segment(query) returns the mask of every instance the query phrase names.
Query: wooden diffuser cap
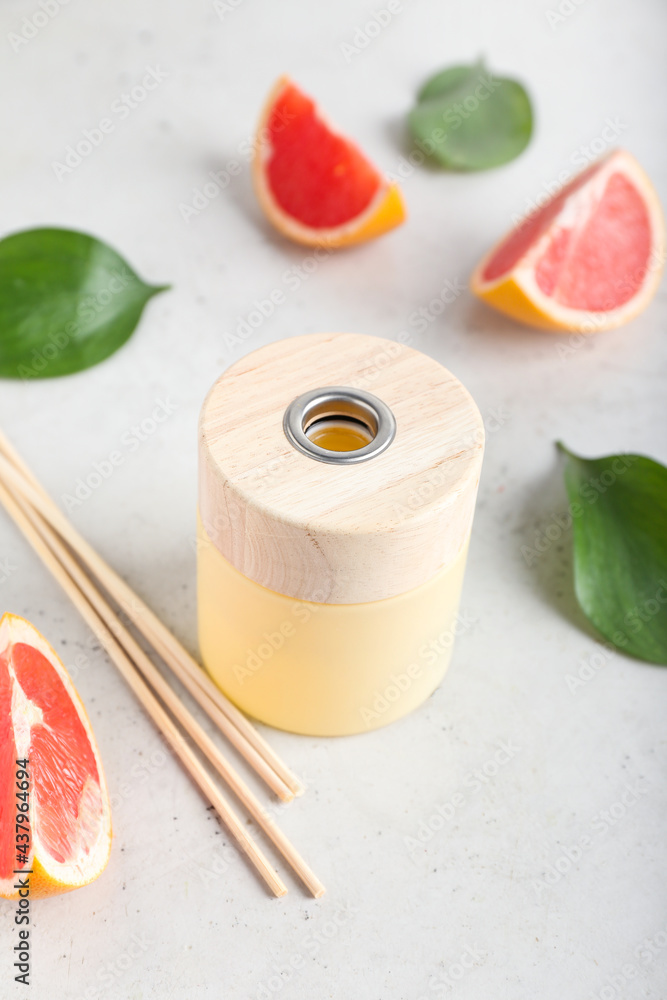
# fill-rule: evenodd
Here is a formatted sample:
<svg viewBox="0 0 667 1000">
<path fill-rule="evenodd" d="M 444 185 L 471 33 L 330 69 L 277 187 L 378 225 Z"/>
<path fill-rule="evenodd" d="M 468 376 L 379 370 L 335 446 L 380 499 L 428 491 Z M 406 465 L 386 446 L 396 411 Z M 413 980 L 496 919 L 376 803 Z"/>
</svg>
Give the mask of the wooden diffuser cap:
<svg viewBox="0 0 667 1000">
<path fill-rule="evenodd" d="M 302 600 L 340 604 L 368 602 L 395 596 L 423 584 L 454 560 L 466 544 L 471 527 L 483 453 L 484 431 L 481 415 L 468 392 L 450 372 L 428 356 L 396 342 L 363 335 L 338 333 L 298 336 L 259 348 L 231 366 L 216 382 L 205 401 L 199 421 L 199 508 L 206 534 L 223 556 L 246 577 L 272 590 Z M 302 393 L 333 386 L 364 390 L 384 403 L 395 417 L 395 436 L 380 454 L 355 464 L 330 464 L 303 453 L 289 440 L 283 425 L 286 409 Z"/>
</svg>

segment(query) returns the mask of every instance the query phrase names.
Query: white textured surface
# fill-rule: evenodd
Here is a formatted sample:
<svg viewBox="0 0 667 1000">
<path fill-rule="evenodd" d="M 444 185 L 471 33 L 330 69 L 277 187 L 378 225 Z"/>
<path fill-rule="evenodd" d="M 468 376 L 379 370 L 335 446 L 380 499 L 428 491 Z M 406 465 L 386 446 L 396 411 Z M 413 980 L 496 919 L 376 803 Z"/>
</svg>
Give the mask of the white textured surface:
<svg viewBox="0 0 667 1000">
<path fill-rule="evenodd" d="M 632 325 L 559 353 L 565 341 L 515 326 L 462 294 L 420 334 L 409 317 L 450 282 L 463 283 L 480 254 L 536 196 L 614 121 L 625 144 L 664 190 L 665 7 L 659 0 L 584 0 L 552 28 L 547 17 L 557 0 L 512 3 L 406 0 L 385 30 L 347 62 L 342 47 L 383 3 L 235 0 L 219 17 L 212 4 L 122 0 L 109 4 L 73 0 L 16 53 L 6 37 L 39 9 L 36 0 L 2 4 L 3 232 L 46 223 L 84 228 L 110 241 L 148 280 L 173 282 L 174 290 L 153 301 L 131 343 L 102 366 L 66 380 L 1 386 L 0 421 L 57 498 L 117 448 L 124 462 L 72 515 L 76 524 L 191 646 L 195 645 L 194 550 L 196 417 L 205 392 L 221 369 L 244 350 L 290 334 L 337 328 L 393 337 L 412 329 L 414 344 L 448 365 L 473 393 L 488 424 L 488 449 L 463 599 L 472 626 L 460 638 L 447 680 L 422 711 L 384 731 L 354 739 L 316 740 L 271 733 L 272 742 L 310 783 L 308 795 L 280 813 L 281 822 L 330 888 L 322 902 L 308 900 L 297 885 L 281 902 L 267 898 L 177 765 L 161 761 L 159 738 L 103 655 L 89 648 L 86 629 L 3 515 L 0 519 L 0 556 L 12 569 L 0 582 L 1 607 L 30 617 L 62 653 L 68 667 L 87 650 L 75 680 L 94 722 L 114 799 L 115 844 L 108 872 L 91 888 L 34 905 L 34 985 L 28 990 L 10 983 L 11 905 L 0 908 L 0 995 L 55 999 L 160 1000 L 353 997 L 389 1000 L 448 994 L 465 948 L 476 955 L 451 994 L 459 999 L 663 998 L 667 992 L 665 884 L 664 671 L 617 655 L 605 657 L 592 679 L 571 693 L 565 679 L 601 649 L 572 603 L 568 537 L 556 541 L 533 568 L 520 554 L 566 505 L 553 439 L 593 456 L 627 448 L 667 460 L 664 430 L 665 295 Z M 538 117 L 535 139 L 519 161 L 476 177 L 415 170 L 404 183 L 411 219 L 401 230 L 367 247 L 335 255 L 301 280 L 296 277 L 306 255 L 267 230 L 254 202 L 243 149 L 274 77 L 287 70 L 387 170 L 396 170 L 403 117 L 422 78 L 438 67 L 483 53 L 497 71 L 520 74 L 531 86 Z M 116 126 L 99 149 L 59 183 L 50 164 L 110 112 Z M 178 209 L 216 171 L 235 158 L 245 165 L 227 189 L 186 225 Z M 247 343 L 229 350 L 224 338 L 276 287 L 287 299 Z M 169 76 L 125 121 L 110 110 L 115 101 L 158 64 Z M 177 409 L 141 444 L 132 430 L 167 398 Z M 468 776 L 493 760 L 501 742 L 520 749 L 483 784 Z M 446 805 L 429 840 L 411 854 L 405 844 Z M 620 808 L 627 785 L 643 789 L 636 802 Z M 591 842 L 574 863 L 566 855 L 586 836 Z M 551 865 L 566 871 L 539 887 Z"/>
</svg>

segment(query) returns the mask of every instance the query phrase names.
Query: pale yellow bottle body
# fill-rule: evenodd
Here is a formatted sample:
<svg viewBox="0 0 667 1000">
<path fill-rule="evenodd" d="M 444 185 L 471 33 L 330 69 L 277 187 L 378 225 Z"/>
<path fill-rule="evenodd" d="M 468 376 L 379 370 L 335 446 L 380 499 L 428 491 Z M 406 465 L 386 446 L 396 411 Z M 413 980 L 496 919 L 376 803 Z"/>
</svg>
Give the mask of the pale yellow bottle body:
<svg viewBox="0 0 667 1000">
<path fill-rule="evenodd" d="M 454 562 L 421 586 L 397 596 L 361 604 L 332 604 L 305 602 L 268 589 L 244 576 L 226 560 L 208 537 L 198 517 L 198 608 L 200 652 L 205 666 L 224 693 L 247 714 L 274 727 L 298 733 L 321 736 L 344 735 L 371 730 L 390 723 L 415 709 L 437 688 L 449 664 L 454 638 L 463 628 L 458 612 L 467 552 L 467 542 Z"/>
</svg>

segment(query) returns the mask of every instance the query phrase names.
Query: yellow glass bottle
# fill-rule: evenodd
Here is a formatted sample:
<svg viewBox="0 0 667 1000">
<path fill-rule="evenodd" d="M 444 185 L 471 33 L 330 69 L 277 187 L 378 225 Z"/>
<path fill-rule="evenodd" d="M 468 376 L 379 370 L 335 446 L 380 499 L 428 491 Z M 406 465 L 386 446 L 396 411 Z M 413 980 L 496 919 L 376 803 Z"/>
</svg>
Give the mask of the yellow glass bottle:
<svg viewBox="0 0 667 1000">
<path fill-rule="evenodd" d="M 435 361 L 401 344 L 353 334 L 322 334 L 293 338 L 257 350 L 230 368 L 215 384 L 203 407 L 200 425 L 200 479 L 198 533 L 198 599 L 200 648 L 204 664 L 226 695 L 247 713 L 278 728 L 315 735 L 340 735 L 378 728 L 411 711 L 433 692 L 446 670 L 459 626 L 458 608 L 483 449 L 483 424 L 474 402 L 458 380 Z"/>
</svg>

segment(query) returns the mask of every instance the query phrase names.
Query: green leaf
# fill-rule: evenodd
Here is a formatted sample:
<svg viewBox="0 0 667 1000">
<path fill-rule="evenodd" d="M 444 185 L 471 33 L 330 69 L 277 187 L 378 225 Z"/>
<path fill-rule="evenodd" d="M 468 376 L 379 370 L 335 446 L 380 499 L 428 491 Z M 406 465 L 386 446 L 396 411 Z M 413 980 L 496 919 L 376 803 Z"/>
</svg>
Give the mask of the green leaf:
<svg viewBox="0 0 667 1000">
<path fill-rule="evenodd" d="M 146 302 L 153 296 L 170 286 L 147 286 L 113 249 L 93 237 L 75 231 L 52 228 L 41 228 L 16 233 L 0 241 L 0 376 L 11 378 L 45 378 L 73 373 L 99 363 L 125 343 L 137 325 Z"/>
<path fill-rule="evenodd" d="M 649 458 L 631 454 L 613 455 L 591 460 L 577 456 L 558 443 L 566 457 L 565 480 L 573 520 L 575 592 L 581 608 L 596 628 L 613 644 L 630 655 L 659 664 L 667 664 L 667 467 Z"/>
<path fill-rule="evenodd" d="M 469 66 L 453 66 L 432 77 L 419 91 L 416 107 L 409 113 L 409 124 L 418 147 L 446 168 L 454 170 L 482 170 L 508 162 L 518 156 L 526 147 L 531 137 L 533 125 L 533 114 L 530 99 L 524 87 L 515 80 L 498 77 L 488 72 L 481 61 Z"/>
</svg>

